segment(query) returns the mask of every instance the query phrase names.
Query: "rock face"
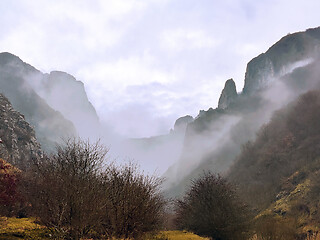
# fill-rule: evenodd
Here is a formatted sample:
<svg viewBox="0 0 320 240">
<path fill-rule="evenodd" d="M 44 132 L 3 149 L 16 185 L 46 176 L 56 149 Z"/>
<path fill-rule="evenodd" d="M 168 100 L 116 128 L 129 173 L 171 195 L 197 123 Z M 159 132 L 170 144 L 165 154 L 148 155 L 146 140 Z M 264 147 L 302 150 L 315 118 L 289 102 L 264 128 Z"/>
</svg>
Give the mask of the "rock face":
<svg viewBox="0 0 320 240">
<path fill-rule="evenodd" d="M 174 132 L 180 131 L 178 132 L 185 131 L 186 128 L 188 124 L 192 122 L 194 120 L 192 116 L 188 115 L 186 115 L 186 116 L 178 118 L 175 123 L 174 126 Z"/>
<path fill-rule="evenodd" d="M 238 95 L 236 90 L 236 86 L 234 81 L 232 80 L 234 79 L 230 79 L 226 81 L 225 86 L 220 96 L 218 104 L 218 108 L 221 109 L 226 109 L 230 104 L 230 103 L 234 102 Z"/>
<path fill-rule="evenodd" d="M 42 152 L 40 148 L 40 144 L 37 142 L 33 128 L 26 122 L 24 116 L 18 112 L 14 110 L 11 104 L 7 98 L 1 94 L 0 95 L 0 158 L 6 159 L 10 163 L 16 166 L 22 170 L 29 166 L 32 161 L 41 157 L 42 156 Z"/>
<path fill-rule="evenodd" d="M 256 91 L 265 87 L 275 78 L 281 77 L 290 71 L 291 65 L 300 62 L 316 58 L 319 54 L 320 50 L 320 28 L 307 29 L 307 31 L 290 34 L 284 37 L 265 52 L 250 61 L 247 66 L 245 77 L 245 84 L 243 90 L 243 94 L 252 94 Z"/>
<path fill-rule="evenodd" d="M 245 77 L 245 86 L 243 90 L 244 95 L 245 94 L 250 94 L 266 86 L 271 81 L 275 74 L 273 64 L 271 60 L 267 55 L 268 54 L 260 54 L 259 56 L 253 59 L 248 63 L 246 72 Z"/>
<path fill-rule="evenodd" d="M 80 136 L 85 138 L 99 134 L 97 128 L 100 126 L 99 119 L 95 110 L 93 106 L 89 101 L 87 95 L 85 91 L 84 85 L 81 81 L 77 81 L 73 76 L 67 73 L 58 71 L 54 71 L 49 74 L 45 74 L 42 80 L 42 88 L 35 86 L 36 92 L 53 108 L 58 111 L 62 113 L 64 117 L 71 121 L 75 126 Z"/>
</svg>

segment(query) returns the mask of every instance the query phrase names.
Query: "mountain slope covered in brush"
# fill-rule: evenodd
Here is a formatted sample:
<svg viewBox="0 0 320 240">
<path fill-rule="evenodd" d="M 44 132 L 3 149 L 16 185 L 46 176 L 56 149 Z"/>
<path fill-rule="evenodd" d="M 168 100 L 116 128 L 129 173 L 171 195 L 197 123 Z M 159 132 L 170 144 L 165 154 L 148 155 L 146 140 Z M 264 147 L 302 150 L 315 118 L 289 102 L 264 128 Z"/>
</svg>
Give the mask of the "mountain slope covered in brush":
<svg viewBox="0 0 320 240">
<path fill-rule="evenodd" d="M 304 94 L 284 108 L 276 112 L 272 117 L 270 122 L 262 127 L 257 134 L 256 140 L 248 143 L 244 145 L 241 153 L 233 165 L 228 173 L 229 180 L 237 184 L 243 198 L 254 208 L 261 218 L 267 216 L 273 218 L 277 217 L 294 220 L 295 228 L 299 229 L 303 232 L 310 230 L 314 231 L 320 223 L 320 213 L 318 210 L 320 203 L 320 185 L 319 181 L 320 171 L 320 90 L 315 90 Z"/>
</svg>

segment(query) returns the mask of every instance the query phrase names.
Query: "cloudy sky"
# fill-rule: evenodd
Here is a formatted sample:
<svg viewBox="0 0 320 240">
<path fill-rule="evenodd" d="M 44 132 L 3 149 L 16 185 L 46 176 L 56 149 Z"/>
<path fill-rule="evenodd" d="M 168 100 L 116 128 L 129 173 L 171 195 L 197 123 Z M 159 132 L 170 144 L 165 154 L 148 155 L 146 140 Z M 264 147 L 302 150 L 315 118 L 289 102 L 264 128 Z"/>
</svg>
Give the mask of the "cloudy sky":
<svg viewBox="0 0 320 240">
<path fill-rule="evenodd" d="M 200 109 L 215 108 L 225 81 L 230 78 L 235 79 L 239 93 L 242 89 L 246 65 L 252 58 L 265 51 L 284 35 L 320 25 L 320 0 L 265 0 L 261 1 L 249 0 L 75 0 L 14 0 L 0 0 L 1 13 L 0 52 L 7 51 L 19 56 L 22 60 L 29 63 L 45 73 L 54 70 L 66 71 L 85 83 L 87 92 L 101 119 L 125 136 L 136 137 L 167 133 L 173 125 L 176 118 L 188 114 L 196 116 Z"/>
</svg>

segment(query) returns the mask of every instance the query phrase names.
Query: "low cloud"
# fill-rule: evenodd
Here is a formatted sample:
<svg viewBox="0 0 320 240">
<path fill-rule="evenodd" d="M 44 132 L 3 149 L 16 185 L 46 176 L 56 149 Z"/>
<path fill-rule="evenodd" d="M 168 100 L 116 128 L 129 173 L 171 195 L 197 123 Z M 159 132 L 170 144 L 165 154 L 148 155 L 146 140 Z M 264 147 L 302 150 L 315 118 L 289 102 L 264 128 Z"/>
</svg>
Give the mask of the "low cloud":
<svg viewBox="0 0 320 240">
<path fill-rule="evenodd" d="M 162 40 L 162 45 L 172 51 L 187 51 L 191 49 L 214 48 L 219 46 L 220 42 L 219 40 L 216 40 L 212 37 L 207 34 L 204 30 L 200 30 L 196 29 L 195 30 L 183 29 L 173 29 L 171 30 L 167 30 L 163 32 L 161 40 Z"/>
</svg>

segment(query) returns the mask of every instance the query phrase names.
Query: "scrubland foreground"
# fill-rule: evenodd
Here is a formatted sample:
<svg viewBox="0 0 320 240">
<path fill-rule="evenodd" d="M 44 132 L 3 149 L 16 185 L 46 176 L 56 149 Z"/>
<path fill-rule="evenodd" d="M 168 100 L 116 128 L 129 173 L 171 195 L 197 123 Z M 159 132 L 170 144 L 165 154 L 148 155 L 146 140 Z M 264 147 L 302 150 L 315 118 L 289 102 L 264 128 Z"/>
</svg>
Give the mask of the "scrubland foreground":
<svg viewBox="0 0 320 240">
<path fill-rule="evenodd" d="M 12 218 L 2 217 L 0 220 L 0 224 L 1 228 L 0 233 L 0 239 L 16 240 L 21 239 L 52 239 L 50 236 L 50 232 L 45 227 L 35 223 L 35 219 L 23 218 L 17 219 L 19 218 Z M 206 240 L 209 238 L 203 238 L 196 235 L 192 233 L 185 231 L 161 231 L 156 235 L 150 236 L 149 240 Z"/>
</svg>

